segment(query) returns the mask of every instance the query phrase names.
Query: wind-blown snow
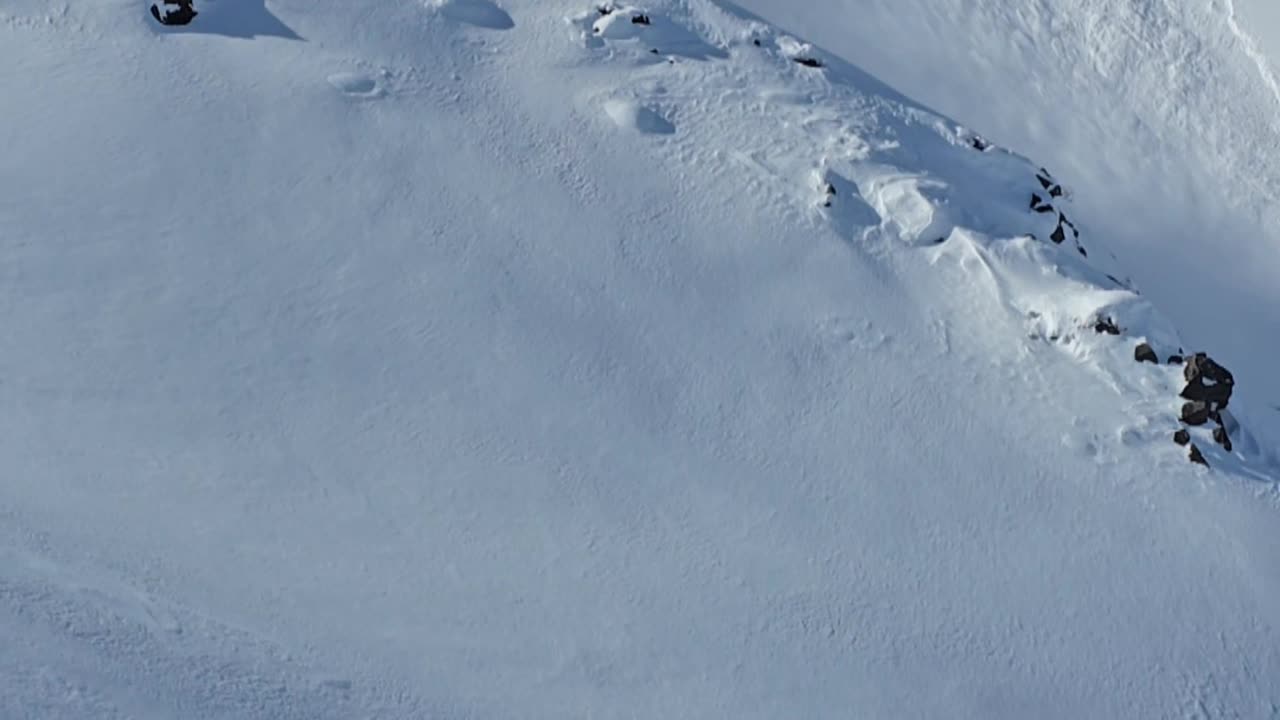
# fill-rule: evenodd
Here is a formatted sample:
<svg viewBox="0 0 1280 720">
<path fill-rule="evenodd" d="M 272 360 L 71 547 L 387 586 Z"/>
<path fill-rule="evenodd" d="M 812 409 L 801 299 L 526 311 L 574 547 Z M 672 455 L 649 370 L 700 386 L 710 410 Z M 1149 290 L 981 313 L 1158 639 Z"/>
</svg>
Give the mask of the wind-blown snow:
<svg viewBox="0 0 1280 720">
<path fill-rule="evenodd" d="M 1182 316 L 1130 285 L 1177 281 L 1178 264 L 1133 268 L 1107 214 L 1094 222 L 1080 181 L 1044 215 L 1027 208 L 1038 170 L 989 127 L 965 127 L 916 105 L 838 57 L 734 8 L 707 0 L 663 0 L 635 7 L 563 0 L 364 3 L 208 1 L 191 27 L 159 29 L 135 2 L 52 4 L 18 1 L 0 10 L 0 90 L 9 111 L 0 127 L 0 255 L 6 352 L 0 355 L 0 716 L 52 718 L 791 717 L 1268 717 L 1277 711 L 1280 499 L 1268 400 L 1242 377 L 1231 406 L 1242 426 L 1230 454 L 1196 431 L 1213 471 L 1195 467 L 1174 443 L 1179 369 L 1133 362 L 1133 346 L 1145 339 L 1164 352 L 1215 348 L 1182 337 Z M 1094 333 L 1097 315 L 1115 318 L 1124 337 Z M 1058 211 L 1081 229 L 1053 244 Z"/>
</svg>

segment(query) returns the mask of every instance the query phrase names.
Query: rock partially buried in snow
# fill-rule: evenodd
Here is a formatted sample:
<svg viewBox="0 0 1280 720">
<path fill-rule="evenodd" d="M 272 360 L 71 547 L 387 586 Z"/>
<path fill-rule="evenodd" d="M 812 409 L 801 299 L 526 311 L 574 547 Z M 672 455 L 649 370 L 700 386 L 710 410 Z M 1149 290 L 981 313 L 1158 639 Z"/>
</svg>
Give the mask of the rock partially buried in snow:
<svg viewBox="0 0 1280 720">
<path fill-rule="evenodd" d="M 1189 460 L 1193 463 L 1199 464 L 1208 467 L 1209 465 L 1206 459 L 1198 447 L 1194 443 L 1190 445 Z"/>
<path fill-rule="evenodd" d="M 1159 362 L 1158 356 L 1150 344 L 1145 342 L 1138 345 L 1135 349 L 1134 357 L 1136 362 L 1148 362 L 1158 364 Z"/>
<path fill-rule="evenodd" d="M 1189 425 L 1196 426 L 1203 425 L 1208 422 L 1211 417 L 1211 411 L 1209 407 L 1206 403 L 1199 401 L 1191 401 L 1183 404 L 1180 417 L 1181 421 Z"/>
<path fill-rule="evenodd" d="M 656 111 L 633 100 L 613 99 L 605 102 L 604 107 L 605 112 L 618 127 L 646 134 L 668 135 L 674 133 L 676 128 L 673 124 Z"/>
</svg>

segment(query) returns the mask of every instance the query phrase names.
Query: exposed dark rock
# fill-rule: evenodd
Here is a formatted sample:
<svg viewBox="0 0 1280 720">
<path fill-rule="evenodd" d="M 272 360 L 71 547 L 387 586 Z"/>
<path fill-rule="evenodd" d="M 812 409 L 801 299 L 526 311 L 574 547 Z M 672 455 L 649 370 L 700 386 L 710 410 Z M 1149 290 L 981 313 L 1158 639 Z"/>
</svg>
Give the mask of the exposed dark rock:
<svg viewBox="0 0 1280 720">
<path fill-rule="evenodd" d="M 1187 446 L 1190 442 L 1190 433 L 1184 428 L 1176 431 L 1173 436 L 1173 439 L 1176 444 L 1180 446 Z"/>
<path fill-rule="evenodd" d="M 1060 225 L 1064 225 L 1071 228 L 1074 236 L 1078 238 L 1080 234 L 1076 227 L 1063 213 L 1059 212 L 1059 221 Z"/>
<path fill-rule="evenodd" d="M 1167 361 L 1169 365 L 1182 365 L 1185 359 L 1179 354 L 1170 355 Z"/>
<path fill-rule="evenodd" d="M 795 57 L 793 61 L 804 66 L 812 68 L 820 68 L 824 66 L 821 60 L 816 58 L 802 57 Z"/>
<path fill-rule="evenodd" d="M 609 6 L 597 6 L 598 13 L 602 16 L 607 16 L 613 12 L 613 8 Z"/>
<path fill-rule="evenodd" d="M 1204 425 L 1209 421 L 1211 416 L 1209 407 L 1207 403 L 1200 401 L 1190 401 L 1183 404 L 1180 417 L 1181 421 L 1189 425 L 1196 426 Z"/>
<path fill-rule="evenodd" d="M 1209 465 L 1207 461 L 1199 449 L 1195 444 L 1191 444 L 1189 454 L 1189 458 L 1191 462 L 1208 467 Z"/>
<path fill-rule="evenodd" d="M 826 182 L 824 188 L 824 194 L 825 196 L 823 204 L 824 207 L 831 207 L 833 198 L 837 196 L 837 192 L 835 187 L 831 182 Z"/>
<path fill-rule="evenodd" d="M 1050 174 L 1042 167 L 1040 171 L 1036 176 L 1043 189 L 1047 191 L 1051 198 L 1061 197 L 1064 193 L 1060 185 L 1054 182 Z"/>
<path fill-rule="evenodd" d="M 1094 331 L 1100 334 L 1121 335 L 1121 330 L 1117 324 L 1109 317 L 1099 317 L 1094 324 Z"/>
<path fill-rule="evenodd" d="M 1204 402 L 1210 405 L 1211 409 L 1225 408 L 1228 404 L 1233 391 L 1234 379 L 1230 372 L 1203 353 L 1197 353 L 1186 360 L 1184 367 L 1184 374 L 1187 384 L 1179 395 L 1185 399 Z"/>
<path fill-rule="evenodd" d="M 1081 245 L 1077 244 L 1077 250 L 1083 257 L 1088 258 L 1088 253 L 1086 248 Z"/>
<path fill-rule="evenodd" d="M 631 20 L 632 24 L 646 26 L 651 25 L 651 20 L 649 16 L 645 14 L 637 14 L 632 16 Z"/>
<path fill-rule="evenodd" d="M 761 41 L 757 38 L 754 38 L 752 41 L 753 45 L 757 47 L 761 47 L 762 45 Z"/>
<path fill-rule="evenodd" d="M 1148 362 L 1158 364 L 1159 360 L 1157 355 L 1150 344 L 1144 342 L 1135 347 L 1135 361 L 1140 362 Z"/>
<path fill-rule="evenodd" d="M 1050 238 L 1055 244 L 1060 244 L 1067 239 L 1061 223 L 1059 223 L 1055 230 L 1051 233 Z"/>
<path fill-rule="evenodd" d="M 188 25 L 199 13 L 194 9 L 193 0 L 162 0 L 165 9 L 162 15 L 158 6 L 154 4 L 149 8 L 153 17 L 163 25 Z"/>
<path fill-rule="evenodd" d="M 1055 212 L 1054 207 L 1039 195 L 1033 192 L 1030 203 L 1030 209 L 1038 213 L 1050 213 Z"/>
<path fill-rule="evenodd" d="M 1179 396 L 1188 400 L 1205 402 L 1215 408 L 1222 408 L 1228 405 L 1232 391 L 1231 386 L 1223 384 L 1209 385 L 1194 382 L 1186 385 Z"/>
<path fill-rule="evenodd" d="M 984 152 L 992 146 L 989 143 L 979 136 L 974 136 L 970 138 L 969 144 L 973 148 L 981 152 Z"/>
<path fill-rule="evenodd" d="M 1233 375 L 1225 368 L 1212 359 L 1205 353 L 1197 353 L 1188 359 L 1184 372 L 1184 378 L 1189 382 L 1194 382 L 1197 378 L 1217 383 L 1234 384 Z"/>
<path fill-rule="evenodd" d="M 1221 426 L 1213 430 L 1213 437 L 1214 441 L 1223 447 L 1227 452 L 1231 452 L 1233 448 L 1229 435 L 1225 428 Z"/>
</svg>

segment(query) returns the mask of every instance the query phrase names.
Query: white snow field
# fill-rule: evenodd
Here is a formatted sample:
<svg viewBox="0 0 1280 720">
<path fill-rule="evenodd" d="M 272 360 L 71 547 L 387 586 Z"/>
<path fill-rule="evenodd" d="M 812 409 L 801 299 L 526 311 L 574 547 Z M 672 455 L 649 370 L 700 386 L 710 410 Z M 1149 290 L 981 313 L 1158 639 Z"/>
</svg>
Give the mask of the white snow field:
<svg viewBox="0 0 1280 720">
<path fill-rule="evenodd" d="M 1076 192 L 1075 202 L 1089 229 L 1105 235 L 1143 291 L 1174 318 L 1191 342 L 1214 348 L 1229 366 L 1272 406 L 1280 407 L 1280 376 L 1274 356 L 1258 345 L 1280 336 L 1280 128 L 1280 4 L 1273 0 L 1057 0 L 1048 3 L 990 0 L 738 0 L 744 6 L 850 60 L 906 94 L 1047 165 Z"/>
<path fill-rule="evenodd" d="M 1189 233 L 1217 220 L 1257 229 L 1262 220 L 1208 192 L 1161 199 L 1165 218 L 1107 204 L 1140 188 L 1153 168 L 1205 161 L 1224 194 L 1269 164 L 1260 128 L 1239 128 L 1252 151 L 1226 157 L 1218 144 L 1127 168 L 1125 155 L 1046 167 L 1007 150 L 1026 123 L 1071 129 L 1035 100 L 1008 122 L 958 127 L 835 56 L 730 5 L 704 0 L 653 0 L 640 7 L 554 0 L 359 3 L 325 0 L 205 0 L 192 26 L 164 29 L 134 0 L 6 0 L 0 7 L 0 328 L 0 718 L 242 719 L 539 718 L 1280 718 L 1280 466 L 1266 361 L 1276 353 L 1273 307 L 1258 306 L 1215 331 L 1170 289 L 1189 284 L 1210 289 L 1204 307 L 1239 310 L 1268 293 L 1266 235 L 1229 237 L 1223 266 L 1206 262 L 1212 243 Z M 1178 425 L 1182 367 L 1134 362 L 1139 341 L 1165 355 L 1206 350 L 1236 372 L 1229 453 L 1202 426 L 1190 430 L 1211 468 L 1194 465 L 1171 438 Z M 1157 251 L 1136 241 L 1140 221 L 1170 231 Z M 982 78 L 989 66 L 957 60 L 933 71 Z M 1105 128 L 1116 107 L 1076 108 Z M 1186 128 L 1207 127 L 1206 107 L 1189 105 Z M 1114 320 L 1122 334 L 1095 333 L 1098 320 Z"/>
</svg>

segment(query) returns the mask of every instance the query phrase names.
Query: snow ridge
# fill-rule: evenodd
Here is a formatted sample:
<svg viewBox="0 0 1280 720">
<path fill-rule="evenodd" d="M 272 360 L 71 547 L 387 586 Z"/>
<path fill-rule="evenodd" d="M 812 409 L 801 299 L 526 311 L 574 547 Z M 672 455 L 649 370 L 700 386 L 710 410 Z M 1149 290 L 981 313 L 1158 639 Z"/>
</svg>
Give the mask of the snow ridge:
<svg viewBox="0 0 1280 720">
<path fill-rule="evenodd" d="M 1260 78 L 1275 99 L 1278 106 L 1280 106 L 1280 83 L 1277 79 L 1270 65 L 1270 61 L 1257 42 L 1239 23 L 1234 0 L 1223 0 L 1225 15 L 1228 27 L 1240 43 L 1244 53 L 1257 67 Z"/>
<path fill-rule="evenodd" d="M 1067 216 L 1070 194 L 1044 169 L 961 126 L 874 85 L 846 63 L 739 10 L 707 0 L 681 0 L 642 7 L 605 3 L 567 18 L 588 50 L 636 67 L 627 86 L 590 99 L 623 126 L 651 125 L 673 133 L 677 126 L 665 116 L 679 117 L 680 134 L 668 159 L 673 166 L 690 158 L 709 166 L 737 165 L 751 193 L 766 193 L 785 216 L 803 224 L 820 217 L 846 239 L 865 247 L 935 247 L 931 262 L 980 258 L 983 276 L 991 279 L 995 301 L 1030 324 L 1029 336 L 1056 344 L 1107 375 L 1108 379 L 1136 407 L 1143 407 L 1147 426 L 1166 429 L 1164 441 L 1171 439 L 1181 367 L 1160 370 L 1147 391 L 1123 376 L 1148 372 L 1134 366 L 1134 347 L 1143 343 L 1156 347 L 1160 364 L 1187 354 L 1174 328 L 1134 289 L 1132 281 L 1105 247 L 1086 248 L 1078 223 Z M 1214 463 L 1243 461 L 1250 477 L 1268 477 L 1278 460 L 1247 429 L 1234 427 L 1242 454 L 1214 453 Z M 1116 324 L 1128 341 L 1119 351 L 1081 337 L 1102 319 Z M 739 133 L 738 128 L 767 128 L 767 145 Z M 1213 445 L 1207 430 L 1196 434 L 1195 454 Z M 648 122 L 618 120 L 622 106 L 629 116 L 644 114 Z"/>
<path fill-rule="evenodd" d="M 0 716 L 53 718 L 472 718 L 1175 717 L 1198 713 L 1265 718 L 1277 705 L 1280 490 L 1243 373 L 1229 451 L 1200 426 L 1187 431 L 1213 469 L 1195 467 L 1177 444 L 1183 374 L 1166 356 L 1191 349 L 1109 252 L 1114 239 L 1049 170 L 910 100 L 832 54 L 724 2 L 677 0 L 596 5 L 584 0 L 438 0 L 375 4 L 328 0 L 204 0 L 196 23 L 158 28 L 141 4 L 16 1 L 0 26 L 0 89 L 13 111 L 0 126 L 0 323 L 7 332 L 0 377 Z"/>
</svg>

